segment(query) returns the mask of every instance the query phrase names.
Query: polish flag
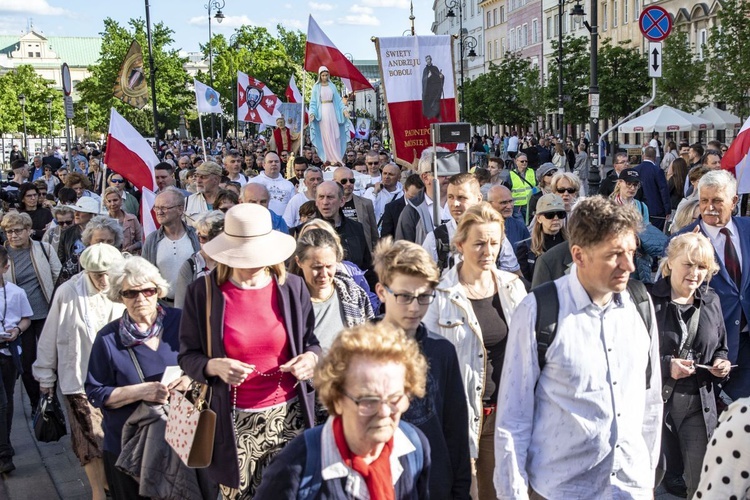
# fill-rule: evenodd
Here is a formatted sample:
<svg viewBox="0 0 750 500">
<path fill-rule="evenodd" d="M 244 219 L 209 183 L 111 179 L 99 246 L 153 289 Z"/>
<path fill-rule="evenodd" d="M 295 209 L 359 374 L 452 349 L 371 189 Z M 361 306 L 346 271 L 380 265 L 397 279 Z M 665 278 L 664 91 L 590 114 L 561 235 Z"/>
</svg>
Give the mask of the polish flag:
<svg viewBox="0 0 750 500">
<path fill-rule="evenodd" d="M 292 74 L 291 78 L 285 93 L 288 103 L 302 103 L 302 96 L 301 92 L 298 87 L 295 80 L 294 74 Z M 305 124 L 309 123 L 308 109 L 305 106 L 305 116 L 304 118 Z"/>
<path fill-rule="evenodd" d="M 372 85 L 350 61 L 336 47 L 310 15 L 309 17 L 304 66 L 305 70 L 317 73 L 320 66 L 326 66 L 331 76 L 335 76 L 350 80 L 350 85 L 345 85 L 347 89 L 355 91 L 372 89 Z"/>
<path fill-rule="evenodd" d="M 113 108 L 111 108 L 109 128 L 106 145 L 105 161 L 107 168 L 120 174 L 139 190 L 147 188 L 153 191 L 157 190 L 154 174 L 154 167 L 160 162 L 151 146 L 132 125 Z"/>
<path fill-rule="evenodd" d="M 144 240 L 151 233 L 157 230 L 159 226 L 158 222 L 156 222 L 153 210 L 155 203 L 156 194 L 148 188 L 144 188 L 142 191 L 141 202 L 142 217 L 143 225 L 142 223 Z"/>
<path fill-rule="evenodd" d="M 750 193 L 750 118 L 748 118 L 731 144 L 726 153 L 722 158 L 721 163 L 722 168 L 729 171 L 734 174 L 737 179 L 738 185 L 738 194 Z"/>
</svg>

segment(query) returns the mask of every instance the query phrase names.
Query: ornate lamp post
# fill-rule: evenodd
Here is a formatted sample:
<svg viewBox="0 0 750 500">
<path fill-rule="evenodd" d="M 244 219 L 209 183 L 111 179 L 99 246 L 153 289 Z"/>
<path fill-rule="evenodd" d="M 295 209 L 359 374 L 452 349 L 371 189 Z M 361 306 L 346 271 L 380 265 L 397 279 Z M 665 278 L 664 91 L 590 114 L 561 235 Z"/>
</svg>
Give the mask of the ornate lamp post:
<svg viewBox="0 0 750 500">
<path fill-rule="evenodd" d="M 212 10 L 216 8 L 216 12 L 213 18 L 220 24 L 225 17 L 222 10 L 225 6 L 225 0 L 211 0 L 203 7 L 207 9 L 208 15 L 209 41 L 208 49 L 209 51 L 209 73 L 210 85 L 213 89 L 214 84 L 213 79 L 212 57 Z M 211 113 L 211 132 L 212 142 L 215 138 L 215 114 Z"/>
</svg>

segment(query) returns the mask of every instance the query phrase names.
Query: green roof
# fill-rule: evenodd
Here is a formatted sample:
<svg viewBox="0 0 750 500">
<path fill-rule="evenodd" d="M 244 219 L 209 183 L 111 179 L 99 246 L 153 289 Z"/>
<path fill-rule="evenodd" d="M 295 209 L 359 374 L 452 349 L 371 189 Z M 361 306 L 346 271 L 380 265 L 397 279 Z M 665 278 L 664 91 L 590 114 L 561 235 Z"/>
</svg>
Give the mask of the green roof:
<svg viewBox="0 0 750 500">
<path fill-rule="evenodd" d="M 49 47 L 59 58 L 62 62 L 66 62 L 70 67 L 86 67 L 96 63 L 99 59 L 102 43 L 102 39 L 97 37 L 61 37 L 40 35 L 48 39 Z M 0 53 L 9 57 L 19 43 L 21 35 L 0 35 Z"/>
<path fill-rule="evenodd" d="M 356 68 L 369 80 L 380 80 L 380 74 L 377 60 L 354 60 L 353 63 Z"/>
</svg>

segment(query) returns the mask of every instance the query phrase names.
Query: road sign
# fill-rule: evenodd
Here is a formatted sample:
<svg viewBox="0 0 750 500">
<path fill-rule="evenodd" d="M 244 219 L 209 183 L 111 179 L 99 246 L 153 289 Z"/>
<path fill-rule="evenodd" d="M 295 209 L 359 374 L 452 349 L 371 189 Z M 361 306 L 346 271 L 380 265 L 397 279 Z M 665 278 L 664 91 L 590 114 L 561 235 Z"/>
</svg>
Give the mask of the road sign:
<svg viewBox="0 0 750 500">
<path fill-rule="evenodd" d="M 649 60 L 648 65 L 649 77 L 654 78 L 662 78 L 662 42 L 649 42 L 648 57 Z"/>
<path fill-rule="evenodd" d="M 600 104 L 600 94 L 589 94 L 589 105 L 592 106 L 599 106 Z"/>
<path fill-rule="evenodd" d="M 61 68 L 62 74 L 62 85 L 65 96 L 70 96 L 72 89 L 72 84 L 70 72 L 69 68 L 67 63 L 63 63 Z"/>
<path fill-rule="evenodd" d="M 590 108 L 590 117 L 593 118 L 599 118 L 599 106 L 597 105 L 592 105 Z"/>
<path fill-rule="evenodd" d="M 647 39 L 653 42 L 660 42 L 667 38 L 672 29 L 673 23 L 671 15 L 663 8 L 658 6 L 650 6 L 644 8 L 639 18 L 639 26 L 642 33 Z"/>
<path fill-rule="evenodd" d="M 64 98 L 65 117 L 68 119 L 72 119 L 74 118 L 74 114 L 73 99 L 70 95 L 65 95 Z"/>
</svg>

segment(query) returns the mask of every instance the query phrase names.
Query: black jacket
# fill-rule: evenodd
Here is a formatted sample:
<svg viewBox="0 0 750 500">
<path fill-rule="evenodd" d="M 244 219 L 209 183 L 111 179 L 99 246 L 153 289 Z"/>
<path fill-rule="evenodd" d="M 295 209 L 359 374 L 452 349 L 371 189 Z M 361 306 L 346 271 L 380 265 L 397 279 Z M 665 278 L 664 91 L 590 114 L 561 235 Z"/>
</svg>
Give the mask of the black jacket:
<svg viewBox="0 0 750 500">
<path fill-rule="evenodd" d="M 697 333 L 692 346 L 694 353 L 694 361 L 699 364 L 710 365 L 717 359 L 728 359 L 728 353 L 723 315 L 718 295 L 709 286 L 696 291 L 696 304 L 700 303 L 700 314 Z M 679 346 L 681 339 L 681 332 L 670 325 L 676 324 L 676 316 L 680 313 L 671 301 L 671 286 L 669 278 L 662 278 L 653 285 L 651 292 L 659 334 L 662 377 L 664 383 L 670 379 L 670 368 L 671 360 L 679 355 Z M 696 375 L 701 399 L 704 410 L 703 414 L 707 435 L 711 435 L 717 424 L 717 414 L 715 398 L 715 384 L 721 380 L 705 369 L 696 369 Z M 669 403 L 666 404 L 664 412 L 669 412 Z"/>
<path fill-rule="evenodd" d="M 541 255 L 536 261 L 533 272 L 533 277 L 531 285 L 532 289 L 544 283 L 555 280 L 567 274 L 569 268 L 572 263 L 572 258 L 569 245 L 568 243 L 558 245 Z"/>
<path fill-rule="evenodd" d="M 399 218 L 406 205 L 406 202 L 403 195 L 395 200 L 386 204 L 384 210 L 380 224 L 380 232 L 381 238 L 387 236 L 391 236 L 395 238 L 396 230 Z"/>
</svg>

